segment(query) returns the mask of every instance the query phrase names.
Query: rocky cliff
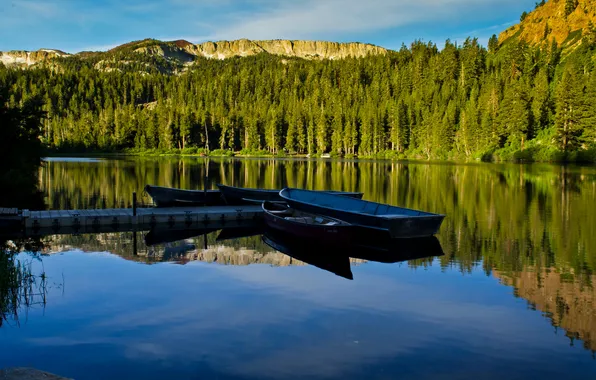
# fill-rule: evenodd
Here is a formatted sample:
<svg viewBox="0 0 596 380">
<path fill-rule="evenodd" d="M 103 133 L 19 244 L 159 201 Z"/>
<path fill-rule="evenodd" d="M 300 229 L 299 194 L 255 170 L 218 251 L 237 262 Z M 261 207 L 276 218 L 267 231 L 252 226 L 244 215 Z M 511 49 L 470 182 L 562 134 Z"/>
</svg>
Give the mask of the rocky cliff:
<svg viewBox="0 0 596 380">
<path fill-rule="evenodd" d="M 51 49 L 42 49 L 35 51 L 18 51 L 0 52 L 0 60 L 4 65 L 26 67 L 34 65 L 42 61 L 45 61 L 52 58 L 68 56 L 69 54 L 59 50 Z"/>
<path fill-rule="evenodd" d="M 589 33 L 593 33 L 594 24 L 596 24 L 596 1 L 592 0 L 549 0 L 542 5 L 538 4 L 535 10 L 526 15 L 520 23 L 509 28 L 501 33 L 498 40 L 502 43 L 511 38 L 519 38 L 532 44 L 536 45 L 544 43 L 550 43 L 552 39 L 556 40 L 559 45 L 569 45 L 580 42 L 581 37 Z"/>
<path fill-rule="evenodd" d="M 374 45 L 359 43 L 342 43 L 321 41 L 279 40 L 271 40 L 255 41 L 243 39 L 232 41 L 207 42 L 199 44 L 193 44 L 184 40 L 166 42 L 150 39 L 139 41 L 135 41 L 117 47 L 105 52 L 94 53 L 82 52 L 74 55 L 84 59 L 88 58 L 101 57 L 104 61 L 112 54 L 131 52 L 163 57 L 169 60 L 188 65 L 195 61 L 196 57 L 203 57 L 211 59 L 225 59 L 233 57 L 244 57 L 264 53 L 275 55 L 308 59 L 340 59 L 387 53 L 386 49 Z M 0 61 L 8 66 L 16 66 L 27 67 L 57 57 L 70 56 L 60 50 L 42 49 L 34 52 L 20 51 L 0 52 Z"/>
<path fill-rule="evenodd" d="M 207 42 L 195 45 L 189 44 L 183 48 L 193 55 L 211 58 L 223 59 L 238 56 L 248 56 L 263 53 L 267 53 L 276 55 L 309 59 L 342 59 L 350 57 L 363 57 L 369 55 L 387 54 L 387 50 L 383 48 L 373 45 L 360 43 L 342 43 L 322 41 L 284 40 L 252 40 L 243 39 L 232 41 Z"/>
</svg>

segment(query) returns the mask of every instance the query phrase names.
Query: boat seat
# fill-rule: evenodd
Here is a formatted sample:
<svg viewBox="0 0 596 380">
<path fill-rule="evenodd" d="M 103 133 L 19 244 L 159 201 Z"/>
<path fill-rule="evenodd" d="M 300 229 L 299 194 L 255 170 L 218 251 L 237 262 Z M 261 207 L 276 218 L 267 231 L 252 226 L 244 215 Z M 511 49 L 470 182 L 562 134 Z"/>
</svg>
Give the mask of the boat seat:
<svg viewBox="0 0 596 380">
<path fill-rule="evenodd" d="M 285 217 L 285 219 L 289 221 L 293 221 L 302 223 L 307 224 L 312 224 L 314 223 L 314 219 L 311 217 Z"/>
</svg>

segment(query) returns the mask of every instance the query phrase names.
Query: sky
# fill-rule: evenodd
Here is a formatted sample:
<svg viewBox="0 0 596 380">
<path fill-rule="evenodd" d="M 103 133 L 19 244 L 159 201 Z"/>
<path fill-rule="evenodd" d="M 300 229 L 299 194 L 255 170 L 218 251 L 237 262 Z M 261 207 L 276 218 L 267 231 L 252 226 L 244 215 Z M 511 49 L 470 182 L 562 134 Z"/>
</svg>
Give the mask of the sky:
<svg viewBox="0 0 596 380">
<path fill-rule="evenodd" d="M 130 41 L 151 38 L 163 40 L 185 39 L 193 43 L 244 38 L 253 39 L 297 39 L 371 43 L 391 49 L 399 49 L 403 43 L 407 45 L 416 40 L 431 41 L 442 47 L 446 38 L 462 43 L 467 36 L 477 37 L 485 45 L 489 37 L 518 22 L 521 13 L 533 9 L 535 0 L 221 0 L 0 0 L 0 51 L 15 50 L 36 50 L 42 48 L 53 48 L 72 53 L 87 50 L 105 50 Z"/>
</svg>

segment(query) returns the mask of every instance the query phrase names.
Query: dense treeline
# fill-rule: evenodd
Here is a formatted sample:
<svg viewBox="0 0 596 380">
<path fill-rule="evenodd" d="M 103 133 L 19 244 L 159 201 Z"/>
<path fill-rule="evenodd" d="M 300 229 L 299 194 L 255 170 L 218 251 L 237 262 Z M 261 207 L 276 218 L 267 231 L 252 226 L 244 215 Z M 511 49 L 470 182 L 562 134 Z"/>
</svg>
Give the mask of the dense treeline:
<svg viewBox="0 0 596 380">
<path fill-rule="evenodd" d="M 198 149 L 253 152 L 264 151 L 273 154 L 321 154 L 368 157 L 479 158 L 575 159 L 596 160 L 596 79 L 594 39 L 587 35 L 580 46 L 563 52 L 556 44 L 540 48 L 512 39 L 501 46 L 492 37 L 487 50 L 470 38 L 460 46 L 447 41 L 442 51 L 431 43 L 417 42 L 385 56 L 373 56 L 357 59 L 311 61 L 264 55 L 220 61 L 201 59 L 185 73 L 173 75 L 168 72 L 180 70 L 163 58 L 131 53 L 112 56 L 108 53 L 90 58 L 67 58 L 30 70 L 0 69 L 0 83 L 11 87 L 11 103 L 17 104 L 32 96 L 42 97 L 48 117 L 45 122 L 44 141 L 51 147 L 62 149 L 94 149 L 109 150 L 136 149 L 181 150 L 190 154 Z"/>
<path fill-rule="evenodd" d="M 42 123 L 44 116 L 42 100 L 37 96 L 29 97 L 18 104 L 10 105 L 9 97 L 8 89 L 3 87 L 0 82 L 0 150 L 3 156 L 3 162 L 0 168 L 0 188 L 3 196 L 2 205 L 6 207 L 15 207 L 38 208 L 43 207 L 43 200 L 37 189 L 38 181 L 37 170 L 41 162 L 41 155 L 44 151 L 40 137 L 42 133 Z"/>
</svg>

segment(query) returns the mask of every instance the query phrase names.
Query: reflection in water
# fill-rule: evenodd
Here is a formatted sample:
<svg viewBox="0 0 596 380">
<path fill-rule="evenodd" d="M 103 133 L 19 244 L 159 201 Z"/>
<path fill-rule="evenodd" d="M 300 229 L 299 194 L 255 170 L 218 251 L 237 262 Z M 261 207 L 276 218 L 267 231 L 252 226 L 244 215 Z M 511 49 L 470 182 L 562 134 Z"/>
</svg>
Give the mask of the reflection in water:
<svg viewBox="0 0 596 380">
<path fill-rule="evenodd" d="M 503 356 L 515 353 L 520 357 L 539 347 L 551 347 L 559 355 L 551 358 L 554 363 L 580 346 L 594 351 L 596 338 L 596 311 L 594 281 L 596 260 L 596 168 L 543 165 L 462 165 L 368 161 L 230 160 L 211 160 L 208 169 L 211 187 L 218 183 L 249 187 L 278 188 L 286 186 L 364 192 L 365 199 L 446 214 L 438 239 L 444 256 L 409 261 L 405 267 L 439 271 L 441 275 L 398 307 L 407 309 L 381 309 L 397 306 L 374 298 L 377 290 L 387 288 L 386 299 L 411 292 L 410 288 L 428 277 L 417 271 L 414 276 L 397 270 L 401 265 L 362 264 L 369 260 L 386 262 L 397 261 L 391 258 L 350 253 L 350 272 L 357 281 L 341 281 L 342 289 L 361 290 L 367 294 L 345 308 L 363 313 L 367 305 L 387 313 L 387 323 L 410 314 L 430 323 L 432 331 L 442 324 L 461 327 L 458 339 L 466 340 L 466 334 L 479 334 L 480 325 L 469 330 L 471 315 L 486 319 L 486 336 L 473 336 L 487 351 L 492 341 L 504 343 L 500 348 Z M 206 160 L 194 159 L 146 159 L 102 160 L 98 162 L 47 162 L 40 172 L 40 182 L 50 208 L 111 207 L 130 204 L 130 194 L 141 191 L 146 183 L 192 189 L 203 187 Z M 160 237 L 157 231 L 143 239 L 139 232 L 138 248 L 135 254 L 132 233 L 51 237 L 47 239 L 52 251 L 80 249 L 91 252 L 108 251 L 137 262 L 153 263 L 163 260 L 184 263 L 195 260 L 226 265 L 265 264 L 276 267 L 299 265 L 293 268 L 308 268 L 302 262 L 278 252 L 263 243 L 258 230 L 210 232 L 198 231 L 198 236 L 177 236 L 169 231 Z M 355 301 L 339 291 L 325 298 L 319 294 L 320 289 L 309 282 L 291 283 L 293 277 L 278 268 L 257 281 L 271 281 L 270 287 L 312 289 L 306 297 L 321 297 L 321 303 L 329 307 L 339 299 Z M 531 307 L 543 313 L 522 313 L 516 309 L 500 315 L 506 298 L 498 298 L 507 288 L 494 286 L 493 276 L 512 289 L 513 296 L 524 298 Z M 334 273 L 347 274 L 345 263 L 320 263 L 308 256 L 301 256 L 305 260 Z M 241 270 L 225 266 L 229 273 L 244 279 L 266 270 L 257 265 Z M 428 301 L 441 310 L 440 316 L 428 316 L 416 305 Z M 559 352 L 555 344 L 562 335 L 567 335 L 575 347 Z M 450 349 L 440 338 L 435 344 L 442 349 L 427 352 L 437 358 Z M 383 346 L 383 336 L 374 336 L 376 346 L 391 351 L 392 345 Z M 552 333 L 532 317 L 552 324 L 558 335 Z M 400 276 L 406 276 L 409 282 L 398 285 L 392 282 Z M 465 306 L 467 311 L 455 315 L 448 312 Z M 530 336 L 536 344 L 523 340 Z M 450 276 L 455 271 L 465 276 Z M 456 293 L 461 298 L 453 302 Z"/>
<path fill-rule="evenodd" d="M 530 267 L 519 273 L 507 273 L 494 271 L 493 275 L 498 278 L 506 285 L 515 287 L 515 296 L 525 298 L 532 309 L 542 311 L 544 315 L 550 319 L 552 324 L 556 328 L 564 328 L 564 334 L 570 339 L 570 345 L 574 345 L 576 339 L 582 339 L 584 348 L 596 353 L 596 295 L 593 286 L 596 276 L 581 276 L 577 277 L 571 272 L 564 273 L 552 272 L 548 269 L 542 269 Z"/>
</svg>

